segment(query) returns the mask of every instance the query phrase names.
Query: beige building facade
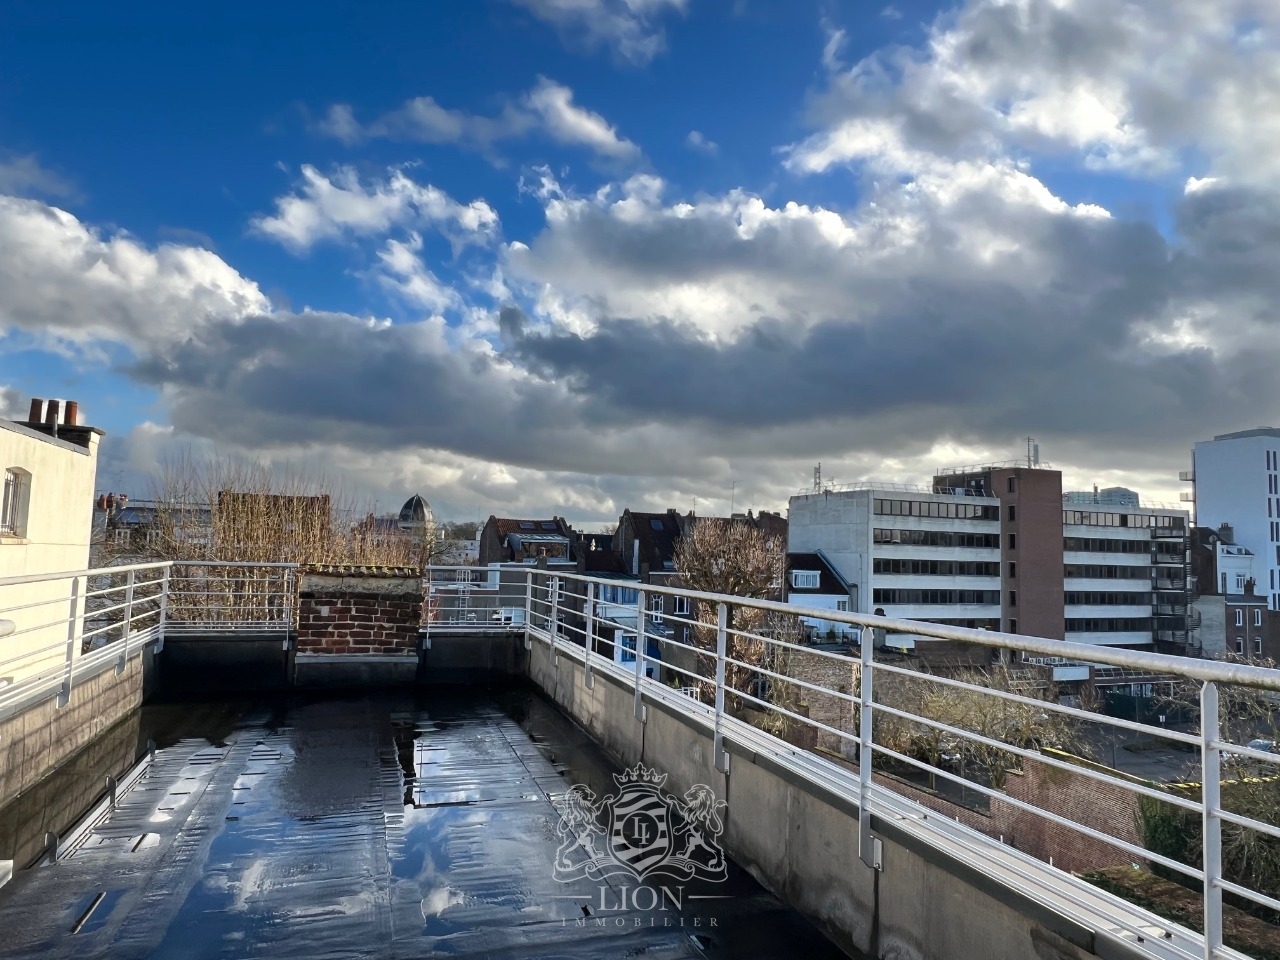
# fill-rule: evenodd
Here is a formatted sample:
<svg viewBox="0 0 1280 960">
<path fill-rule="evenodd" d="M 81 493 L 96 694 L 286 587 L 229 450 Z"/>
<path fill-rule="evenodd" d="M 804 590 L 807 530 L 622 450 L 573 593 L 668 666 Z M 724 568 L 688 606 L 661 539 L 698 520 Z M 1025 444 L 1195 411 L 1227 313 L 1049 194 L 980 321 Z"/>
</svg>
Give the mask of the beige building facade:
<svg viewBox="0 0 1280 960">
<path fill-rule="evenodd" d="M 0 468 L 3 472 L 3 486 L 0 490 L 0 579 L 82 570 L 88 567 L 100 429 L 78 426 L 76 405 L 34 400 L 28 422 L 0 420 Z M 0 684 L 47 671 L 65 662 L 68 634 L 68 618 L 72 615 L 71 580 L 56 580 L 36 584 L 0 585 Z M 77 601 L 79 613 L 83 614 L 83 598 Z"/>
</svg>

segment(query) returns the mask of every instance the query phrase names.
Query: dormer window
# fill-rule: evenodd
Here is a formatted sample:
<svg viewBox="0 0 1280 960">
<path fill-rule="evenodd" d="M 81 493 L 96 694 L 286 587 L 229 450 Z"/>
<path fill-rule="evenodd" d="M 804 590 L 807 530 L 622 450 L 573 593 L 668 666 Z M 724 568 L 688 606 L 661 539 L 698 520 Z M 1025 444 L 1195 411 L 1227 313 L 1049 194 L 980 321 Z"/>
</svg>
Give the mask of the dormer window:
<svg viewBox="0 0 1280 960">
<path fill-rule="evenodd" d="M 523 530 L 535 530 L 535 524 L 530 521 L 519 521 L 519 528 Z"/>
<path fill-rule="evenodd" d="M 652 529 L 656 531 L 662 531 L 664 528 L 662 520 L 654 518 L 650 520 L 650 524 Z"/>
<path fill-rule="evenodd" d="M 791 571 L 791 584 L 794 589 L 817 589 L 819 585 L 820 571 Z"/>
</svg>

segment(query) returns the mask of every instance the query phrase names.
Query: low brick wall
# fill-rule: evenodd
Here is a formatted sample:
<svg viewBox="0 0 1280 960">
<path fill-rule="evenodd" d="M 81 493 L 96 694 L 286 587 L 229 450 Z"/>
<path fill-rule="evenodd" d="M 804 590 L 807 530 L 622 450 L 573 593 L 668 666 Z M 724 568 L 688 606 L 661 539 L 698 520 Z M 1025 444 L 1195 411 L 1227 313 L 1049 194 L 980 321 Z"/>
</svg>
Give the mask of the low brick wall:
<svg viewBox="0 0 1280 960">
<path fill-rule="evenodd" d="M 415 653 L 422 621 L 423 593 L 420 571 L 413 568 L 383 568 L 326 566 L 304 568 L 300 570 L 297 649 L 299 653 L 370 655 Z"/>
</svg>

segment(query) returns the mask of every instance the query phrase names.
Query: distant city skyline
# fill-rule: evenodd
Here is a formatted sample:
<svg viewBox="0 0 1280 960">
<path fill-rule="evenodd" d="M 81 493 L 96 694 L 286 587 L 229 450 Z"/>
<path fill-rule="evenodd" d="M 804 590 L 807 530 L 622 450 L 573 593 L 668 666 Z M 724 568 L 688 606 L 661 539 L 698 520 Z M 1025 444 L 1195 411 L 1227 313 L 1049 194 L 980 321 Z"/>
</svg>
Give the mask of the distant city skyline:
<svg viewBox="0 0 1280 960">
<path fill-rule="evenodd" d="M 1280 9 L 1247 1 L 1137 0 L 1131 4 L 899 0 L 890 5 L 694 0 L 454 0 L 375 13 L 324 0 L 298 11 L 262 5 L 89 7 L 55 0 L 7 19 L 0 43 L 7 81 L 0 93 L 0 416 L 21 419 L 31 396 L 79 400 L 83 421 L 105 429 L 97 485 L 145 496 L 146 477 L 165 457 L 216 452 L 319 472 L 385 509 L 419 492 L 443 519 L 559 515 L 587 529 L 614 522 L 622 510 L 782 510 L 819 464 L 835 482 L 878 480 L 927 484 L 937 468 L 1018 458 L 1031 434 L 1070 490 L 1127 487 L 1150 501 L 1176 504 L 1195 442 L 1280 421 L 1276 219 L 1280 214 Z"/>
</svg>

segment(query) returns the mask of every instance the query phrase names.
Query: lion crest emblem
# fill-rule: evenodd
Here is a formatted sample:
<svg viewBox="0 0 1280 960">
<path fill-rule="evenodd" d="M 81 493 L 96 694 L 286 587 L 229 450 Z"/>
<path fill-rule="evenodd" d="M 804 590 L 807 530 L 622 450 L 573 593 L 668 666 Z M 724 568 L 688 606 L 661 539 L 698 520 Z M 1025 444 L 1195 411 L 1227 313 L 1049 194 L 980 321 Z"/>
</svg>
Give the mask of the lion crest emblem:
<svg viewBox="0 0 1280 960">
<path fill-rule="evenodd" d="M 555 804 L 561 815 L 556 831 L 561 840 L 554 866 L 555 879 L 565 882 L 585 877 L 598 881 L 610 876 L 622 876 L 640 880 L 664 875 L 680 882 L 697 878 L 715 881 L 727 878 L 727 861 L 717 841 L 724 828 L 721 812 L 725 805 L 706 784 L 694 784 L 680 799 L 661 791 L 668 777 L 640 764 L 612 777 L 619 791 L 598 801 L 591 788 L 577 783 Z"/>
</svg>

